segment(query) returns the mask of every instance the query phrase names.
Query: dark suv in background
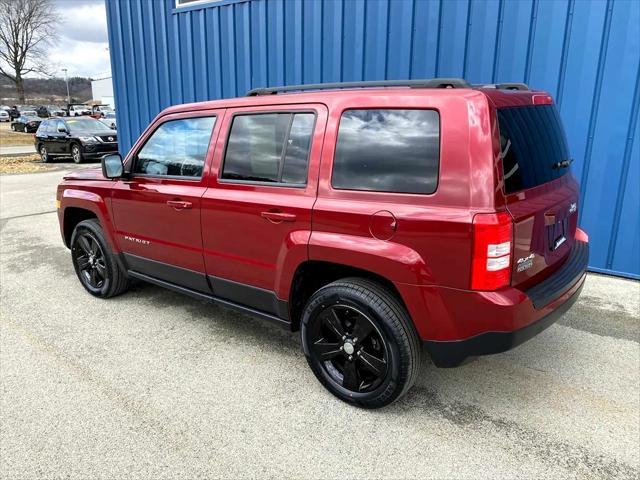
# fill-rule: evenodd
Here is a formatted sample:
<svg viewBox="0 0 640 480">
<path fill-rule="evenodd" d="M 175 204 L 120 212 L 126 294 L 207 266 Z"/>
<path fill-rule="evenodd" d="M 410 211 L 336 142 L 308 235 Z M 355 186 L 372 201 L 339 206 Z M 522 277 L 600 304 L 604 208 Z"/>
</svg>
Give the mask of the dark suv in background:
<svg viewBox="0 0 640 480">
<path fill-rule="evenodd" d="M 85 160 L 98 159 L 105 154 L 118 152 L 117 134 L 104 123 L 89 117 L 80 118 L 54 118 L 42 121 L 35 135 L 35 148 L 39 153 L 43 162 L 47 162 L 53 157 L 72 157 L 75 163 L 80 163 Z"/>
<path fill-rule="evenodd" d="M 31 133 L 36 131 L 40 125 L 41 119 L 35 115 L 29 114 L 23 114 L 13 120 L 11 124 L 11 129 L 16 132 L 20 132 Z"/>
</svg>

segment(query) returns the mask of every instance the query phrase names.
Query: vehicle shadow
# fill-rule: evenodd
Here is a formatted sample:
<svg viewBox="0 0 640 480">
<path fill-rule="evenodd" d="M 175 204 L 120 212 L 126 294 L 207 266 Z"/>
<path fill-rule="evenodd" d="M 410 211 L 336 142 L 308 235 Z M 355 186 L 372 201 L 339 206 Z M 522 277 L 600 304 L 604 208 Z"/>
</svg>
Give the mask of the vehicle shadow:
<svg viewBox="0 0 640 480">
<path fill-rule="evenodd" d="M 240 341 L 247 344 L 261 346 L 267 346 L 277 354 L 291 356 L 298 356 L 303 359 L 302 351 L 298 333 L 291 332 L 267 321 L 216 304 L 198 300 L 145 282 L 134 281 L 129 292 L 125 296 L 130 299 L 133 295 L 141 301 L 147 302 L 157 308 L 168 308 L 175 307 L 185 312 L 184 321 L 201 323 L 207 326 L 218 339 Z"/>
<path fill-rule="evenodd" d="M 566 351 L 568 347 L 550 341 L 546 332 L 518 349 L 501 354 L 476 359 L 463 366 L 445 369 L 436 367 L 429 357 L 427 351 L 423 351 L 421 366 L 416 384 L 404 398 L 380 411 L 399 414 L 406 410 L 421 409 L 427 412 L 445 412 L 454 409 L 451 399 L 455 399 L 458 403 L 465 400 L 497 408 L 510 399 L 517 402 L 544 405 L 545 399 L 555 395 L 556 382 L 549 379 L 548 373 L 527 364 L 526 351 L 534 349 L 538 355 L 558 359 L 559 363 L 564 358 L 573 357 L 572 353 Z M 126 297 L 136 296 L 141 301 L 158 308 L 177 308 L 185 313 L 183 317 L 185 321 L 203 323 L 219 339 L 240 342 L 260 348 L 265 348 L 273 354 L 299 358 L 301 362 L 305 362 L 298 332 L 290 332 L 266 321 L 211 303 L 200 301 L 142 282 L 135 282 Z M 463 414 L 459 419 L 465 422 Z"/>
</svg>

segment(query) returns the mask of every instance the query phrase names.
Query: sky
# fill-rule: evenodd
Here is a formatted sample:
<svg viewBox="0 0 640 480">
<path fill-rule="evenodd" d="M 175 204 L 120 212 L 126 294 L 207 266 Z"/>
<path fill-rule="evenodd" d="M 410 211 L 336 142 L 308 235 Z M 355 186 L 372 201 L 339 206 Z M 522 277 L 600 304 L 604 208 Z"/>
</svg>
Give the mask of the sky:
<svg viewBox="0 0 640 480">
<path fill-rule="evenodd" d="M 55 5 L 62 20 L 58 33 L 59 39 L 53 46 L 49 60 L 57 68 L 53 75 L 63 77 L 62 68 L 67 68 L 69 76 L 80 76 L 96 78 L 102 78 L 110 75 L 110 65 L 105 4 L 105 0 L 53 0 Z"/>
</svg>

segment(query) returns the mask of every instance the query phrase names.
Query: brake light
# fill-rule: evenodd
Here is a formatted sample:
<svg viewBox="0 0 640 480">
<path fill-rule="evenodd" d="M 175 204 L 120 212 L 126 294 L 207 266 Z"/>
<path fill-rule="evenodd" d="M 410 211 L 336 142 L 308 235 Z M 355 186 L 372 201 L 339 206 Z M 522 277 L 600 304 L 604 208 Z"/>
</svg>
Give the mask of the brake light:
<svg viewBox="0 0 640 480">
<path fill-rule="evenodd" d="M 494 214 L 475 214 L 473 221 L 473 250 L 471 280 L 471 290 L 494 290 L 510 284 L 511 265 L 512 220 L 509 214 L 505 212 Z"/>
<path fill-rule="evenodd" d="M 553 104 L 553 99 L 550 95 L 546 94 L 538 94 L 532 96 L 532 103 L 535 105 L 547 105 Z"/>
</svg>

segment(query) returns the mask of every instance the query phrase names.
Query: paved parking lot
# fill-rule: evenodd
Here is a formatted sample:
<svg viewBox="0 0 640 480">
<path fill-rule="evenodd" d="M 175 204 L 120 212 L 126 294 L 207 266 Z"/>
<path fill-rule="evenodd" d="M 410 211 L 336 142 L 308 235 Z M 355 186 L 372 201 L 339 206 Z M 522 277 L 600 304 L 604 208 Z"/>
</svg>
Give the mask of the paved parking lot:
<svg viewBox="0 0 640 480">
<path fill-rule="evenodd" d="M 325 392 L 306 365 L 297 336 L 257 320 L 148 285 L 137 285 L 130 293 L 105 302 L 85 294 L 75 277 L 69 255 L 60 240 L 54 202 L 54 188 L 62 174 L 58 172 L 0 177 L 0 383 L 0 477 L 8 479 L 46 477 L 85 478 L 193 478 L 197 477 L 310 478 L 596 478 L 637 479 L 640 474 L 640 358 L 640 283 L 591 274 L 578 304 L 559 323 L 514 351 L 482 359 L 458 369 L 437 369 L 425 360 L 417 386 L 401 401 L 383 410 L 365 411 L 345 405 Z"/>
</svg>

